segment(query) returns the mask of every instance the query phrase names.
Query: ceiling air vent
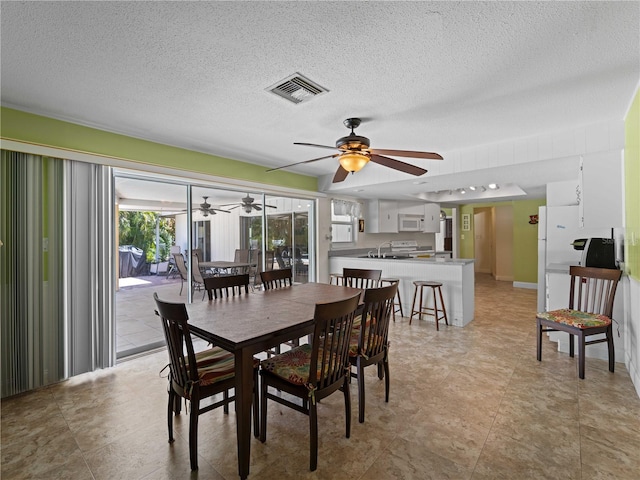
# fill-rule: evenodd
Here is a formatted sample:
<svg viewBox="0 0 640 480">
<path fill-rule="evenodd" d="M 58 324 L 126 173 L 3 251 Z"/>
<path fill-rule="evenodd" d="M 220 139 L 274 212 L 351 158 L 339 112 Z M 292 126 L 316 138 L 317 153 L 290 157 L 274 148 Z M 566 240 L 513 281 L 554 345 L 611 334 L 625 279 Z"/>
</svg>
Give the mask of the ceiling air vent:
<svg viewBox="0 0 640 480">
<path fill-rule="evenodd" d="M 328 90 L 297 73 L 265 89 L 296 104 L 308 101 L 317 96 L 327 92 Z"/>
</svg>

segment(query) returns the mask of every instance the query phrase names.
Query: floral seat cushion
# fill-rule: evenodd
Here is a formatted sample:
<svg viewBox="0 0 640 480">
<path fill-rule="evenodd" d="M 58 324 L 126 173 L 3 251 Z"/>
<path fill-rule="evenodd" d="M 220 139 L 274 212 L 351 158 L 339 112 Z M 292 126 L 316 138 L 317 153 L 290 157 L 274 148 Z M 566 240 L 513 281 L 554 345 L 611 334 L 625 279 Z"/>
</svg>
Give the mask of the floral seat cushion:
<svg viewBox="0 0 640 480">
<path fill-rule="evenodd" d="M 350 338 L 349 357 L 356 357 L 359 353 L 366 356 L 368 352 L 359 352 L 359 347 L 358 347 L 360 332 L 362 331 L 360 329 L 356 330 L 353 330 Z M 379 335 L 373 335 L 371 341 L 371 345 L 368 346 L 375 349 L 384 342 L 384 338 Z M 368 331 L 369 325 L 367 325 L 364 334 L 366 339 L 369 333 Z"/>
<path fill-rule="evenodd" d="M 235 373 L 235 360 L 233 354 L 219 347 L 215 347 L 195 353 L 199 381 L 201 386 L 205 386 L 228 379 L 233 377 Z M 254 358 L 254 368 L 257 368 L 259 361 Z M 185 358 L 186 363 L 188 366 L 188 359 Z"/>
<path fill-rule="evenodd" d="M 300 385 L 307 385 L 309 381 L 309 375 L 311 359 L 311 353 L 312 347 L 308 344 L 304 344 L 283 353 L 262 361 L 261 364 L 262 369 L 270 372 L 284 379 L 293 384 Z M 320 377 L 321 373 L 320 364 L 318 366 L 316 379 Z M 318 358 L 322 358 L 322 351 L 319 351 Z"/>
<path fill-rule="evenodd" d="M 537 318 L 554 322 L 582 329 L 597 327 L 607 326 L 611 324 L 611 319 L 604 315 L 597 314 L 568 309 L 560 309 L 547 312 L 541 312 L 537 314 Z"/>
</svg>

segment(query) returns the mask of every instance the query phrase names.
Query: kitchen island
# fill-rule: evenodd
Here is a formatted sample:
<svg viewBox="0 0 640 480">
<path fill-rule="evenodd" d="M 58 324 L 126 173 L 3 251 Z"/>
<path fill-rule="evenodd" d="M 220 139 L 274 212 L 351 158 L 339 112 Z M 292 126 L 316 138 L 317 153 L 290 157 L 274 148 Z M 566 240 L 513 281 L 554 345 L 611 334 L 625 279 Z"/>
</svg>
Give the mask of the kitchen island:
<svg viewBox="0 0 640 480">
<path fill-rule="evenodd" d="M 418 280 L 437 281 L 443 284 L 442 288 L 449 324 L 455 326 L 464 327 L 474 319 L 474 259 L 424 258 L 392 258 L 392 254 L 385 258 L 369 258 L 365 255 L 346 255 L 342 256 L 336 251 L 329 257 L 330 273 L 342 273 L 343 268 L 377 269 L 382 270 L 382 278 L 396 278 L 400 280 L 399 289 L 403 308 L 403 312 L 406 317 L 410 316 L 414 290 L 413 281 Z M 433 322 L 433 316 L 423 316 L 423 319 Z M 431 299 L 430 291 L 426 292 L 430 303 Z"/>
</svg>

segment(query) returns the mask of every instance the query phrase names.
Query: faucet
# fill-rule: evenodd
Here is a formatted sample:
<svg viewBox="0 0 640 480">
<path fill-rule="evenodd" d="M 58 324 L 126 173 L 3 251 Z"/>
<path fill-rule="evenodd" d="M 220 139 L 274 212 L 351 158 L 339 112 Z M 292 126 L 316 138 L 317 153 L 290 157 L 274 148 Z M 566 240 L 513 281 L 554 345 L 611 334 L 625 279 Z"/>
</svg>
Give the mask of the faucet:
<svg viewBox="0 0 640 480">
<path fill-rule="evenodd" d="M 377 248 L 377 258 L 383 258 L 385 257 L 381 257 L 381 247 L 385 245 L 387 245 L 391 246 L 391 242 L 389 241 L 388 241 L 380 244 Z"/>
</svg>

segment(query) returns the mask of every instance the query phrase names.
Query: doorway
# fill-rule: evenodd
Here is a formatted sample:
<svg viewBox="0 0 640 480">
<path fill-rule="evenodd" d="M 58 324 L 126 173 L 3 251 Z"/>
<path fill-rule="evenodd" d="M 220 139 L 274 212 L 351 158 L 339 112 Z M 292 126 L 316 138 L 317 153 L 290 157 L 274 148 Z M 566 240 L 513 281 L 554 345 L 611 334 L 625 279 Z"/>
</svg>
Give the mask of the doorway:
<svg viewBox="0 0 640 480">
<path fill-rule="evenodd" d="M 493 274 L 494 257 L 493 255 L 494 251 L 493 247 L 494 243 L 493 230 L 493 212 L 491 207 L 474 208 L 474 218 L 473 222 L 474 228 L 474 269 L 475 273 L 484 273 Z"/>
<path fill-rule="evenodd" d="M 511 205 L 500 205 L 502 206 L 474 208 L 474 255 L 475 261 L 474 272 L 490 274 L 498 281 L 513 281 L 513 209 Z"/>
</svg>

